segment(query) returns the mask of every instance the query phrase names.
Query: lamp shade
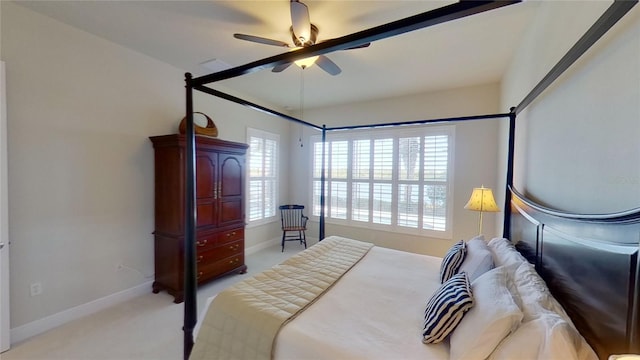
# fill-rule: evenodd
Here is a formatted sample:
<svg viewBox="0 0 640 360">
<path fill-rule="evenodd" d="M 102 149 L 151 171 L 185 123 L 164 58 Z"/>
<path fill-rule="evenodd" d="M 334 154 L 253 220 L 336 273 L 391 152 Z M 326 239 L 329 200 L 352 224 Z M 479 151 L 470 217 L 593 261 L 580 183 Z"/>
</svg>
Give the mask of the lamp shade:
<svg viewBox="0 0 640 360">
<path fill-rule="evenodd" d="M 493 196 L 492 190 L 489 188 L 480 187 L 482 188 L 474 188 L 470 198 L 468 202 L 464 208 L 469 210 L 487 212 L 496 212 L 500 211 L 497 205 Z"/>
</svg>

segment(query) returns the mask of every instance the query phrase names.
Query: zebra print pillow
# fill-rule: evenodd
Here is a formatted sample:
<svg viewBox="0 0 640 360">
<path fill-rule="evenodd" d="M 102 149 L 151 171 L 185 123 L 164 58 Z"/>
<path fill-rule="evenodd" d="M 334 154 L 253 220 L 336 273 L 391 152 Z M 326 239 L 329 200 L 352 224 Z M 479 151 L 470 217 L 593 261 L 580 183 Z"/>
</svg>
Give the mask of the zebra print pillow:
<svg viewBox="0 0 640 360">
<path fill-rule="evenodd" d="M 468 310 L 473 307 L 474 302 L 467 274 L 463 272 L 453 276 L 442 285 L 432 296 L 427 303 L 425 314 L 423 333 L 423 343 L 428 344 L 441 342 L 453 331 Z"/>
<path fill-rule="evenodd" d="M 456 274 L 462 264 L 466 254 L 466 244 L 464 240 L 460 240 L 451 247 L 448 251 L 443 258 L 441 265 L 440 272 L 440 283 L 442 284 L 445 282 L 455 274 Z"/>
</svg>

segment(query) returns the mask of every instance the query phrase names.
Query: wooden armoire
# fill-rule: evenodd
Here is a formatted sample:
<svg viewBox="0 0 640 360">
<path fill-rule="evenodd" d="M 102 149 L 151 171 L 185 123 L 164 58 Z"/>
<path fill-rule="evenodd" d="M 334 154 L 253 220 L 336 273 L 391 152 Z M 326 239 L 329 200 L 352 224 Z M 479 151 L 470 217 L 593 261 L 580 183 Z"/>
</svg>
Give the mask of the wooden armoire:
<svg viewBox="0 0 640 360">
<path fill-rule="evenodd" d="M 234 272 L 245 273 L 247 268 L 244 262 L 245 190 L 245 156 L 248 145 L 201 136 L 196 136 L 196 207 L 197 211 L 196 234 L 197 283 L 200 284 Z M 155 155 L 155 280 L 152 287 L 155 294 L 164 289 L 174 297 L 174 302 L 179 303 L 184 300 L 185 182 L 185 135 L 170 135 L 149 137 L 153 144 Z"/>
</svg>

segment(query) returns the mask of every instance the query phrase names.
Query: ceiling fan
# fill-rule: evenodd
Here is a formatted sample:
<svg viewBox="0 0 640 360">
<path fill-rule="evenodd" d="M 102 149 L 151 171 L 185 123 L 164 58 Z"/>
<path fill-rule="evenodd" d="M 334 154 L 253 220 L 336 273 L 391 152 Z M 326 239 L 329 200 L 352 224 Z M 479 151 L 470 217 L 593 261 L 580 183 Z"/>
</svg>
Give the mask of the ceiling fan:
<svg viewBox="0 0 640 360">
<path fill-rule="evenodd" d="M 290 0 L 291 24 L 290 31 L 293 43 L 293 45 L 282 41 L 251 35 L 235 33 L 234 37 L 238 39 L 269 45 L 296 49 L 313 45 L 316 43 L 319 30 L 315 25 L 310 22 L 309 12 L 307 6 L 303 3 L 297 0 Z M 331 75 L 338 75 L 341 71 L 340 67 L 327 57 L 323 55 L 299 60 L 294 63 L 304 69 L 314 64 L 314 63 Z M 286 63 L 274 67 L 271 72 L 280 72 L 289 67 L 293 63 Z M 362 45 L 350 48 L 351 49 L 368 47 L 371 43 L 367 43 Z"/>
</svg>

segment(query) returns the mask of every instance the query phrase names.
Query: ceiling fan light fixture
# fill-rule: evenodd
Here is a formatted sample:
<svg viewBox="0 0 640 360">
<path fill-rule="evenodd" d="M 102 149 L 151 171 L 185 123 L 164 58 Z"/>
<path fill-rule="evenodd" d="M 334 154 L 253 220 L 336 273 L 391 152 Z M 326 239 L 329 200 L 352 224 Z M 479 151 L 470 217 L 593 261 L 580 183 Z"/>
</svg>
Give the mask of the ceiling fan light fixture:
<svg viewBox="0 0 640 360">
<path fill-rule="evenodd" d="M 319 30 L 314 24 L 310 23 L 309 12 L 307 6 L 298 0 L 290 0 L 291 12 L 291 26 L 289 30 L 293 44 L 291 45 L 282 41 L 251 35 L 235 33 L 233 36 L 238 39 L 263 44 L 288 48 L 293 51 L 312 46 L 316 44 Z M 286 69 L 294 63 L 303 69 L 305 69 L 315 64 L 324 71 L 329 74 L 334 76 L 341 73 L 341 69 L 325 55 L 318 55 L 309 57 L 280 64 L 273 67 L 271 71 L 275 73 L 280 73 Z M 348 48 L 351 49 L 367 47 L 371 44 L 367 43 Z"/>
<path fill-rule="evenodd" d="M 320 56 L 312 56 L 314 57 L 310 57 L 294 61 L 295 64 L 303 69 L 304 69 L 313 65 L 319 57 Z"/>
</svg>

